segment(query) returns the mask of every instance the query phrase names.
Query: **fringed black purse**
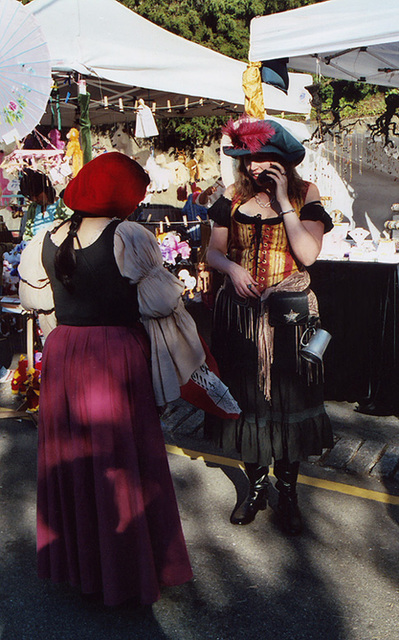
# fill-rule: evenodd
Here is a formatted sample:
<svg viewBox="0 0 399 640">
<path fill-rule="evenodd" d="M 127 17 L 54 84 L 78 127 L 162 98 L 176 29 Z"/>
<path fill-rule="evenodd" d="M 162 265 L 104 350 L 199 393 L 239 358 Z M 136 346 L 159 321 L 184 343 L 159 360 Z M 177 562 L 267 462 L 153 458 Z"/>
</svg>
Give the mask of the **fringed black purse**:
<svg viewBox="0 0 399 640">
<path fill-rule="evenodd" d="M 274 327 L 288 325 L 294 326 L 307 325 L 309 321 L 309 309 L 308 296 L 306 291 L 274 291 L 269 297 L 267 302 L 269 313 L 269 324 Z"/>
</svg>

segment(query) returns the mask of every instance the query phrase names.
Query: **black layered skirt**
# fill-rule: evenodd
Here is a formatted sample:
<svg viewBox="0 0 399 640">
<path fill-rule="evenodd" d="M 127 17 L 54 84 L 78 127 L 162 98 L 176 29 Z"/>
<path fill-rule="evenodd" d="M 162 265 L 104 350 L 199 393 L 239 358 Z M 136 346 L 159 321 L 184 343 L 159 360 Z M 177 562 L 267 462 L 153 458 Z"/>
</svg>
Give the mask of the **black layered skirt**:
<svg viewBox="0 0 399 640">
<path fill-rule="evenodd" d="M 290 462 L 306 460 L 308 456 L 321 454 L 322 450 L 333 446 L 333 437 L 330 421 L 324 409 L 322 376 L 320 371 L 308 370 L 298 361 L 296 328 L 291 326 L 274 327 L 274 357 L 271 372 L 271 400 L 267 401 L 258 383 L 258 361 L 257 332 L 259 309 L 244 299 L 238 300 L 227 287 L 222 287 L 218 293 L 215 306 L 212 340 L 212 351 L 219 365 L 221 377 L 239 404 L 242 412 L 238 420 L 223 420 L 207 414 L 205 424 L 205 437 L 212 440 L 223 449 L 225 454 L 239 452 L 241 460 L 267 466 L 274 460 L 286 459 Z"/>
</svg>

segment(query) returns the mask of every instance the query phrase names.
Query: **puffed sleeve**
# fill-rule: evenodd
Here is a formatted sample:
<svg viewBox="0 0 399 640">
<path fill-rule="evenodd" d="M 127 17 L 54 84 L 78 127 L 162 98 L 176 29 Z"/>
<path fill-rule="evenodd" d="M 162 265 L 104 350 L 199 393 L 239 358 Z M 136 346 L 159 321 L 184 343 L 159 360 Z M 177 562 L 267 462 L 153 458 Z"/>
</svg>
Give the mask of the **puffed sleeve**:
<svg viewBox="0 0 399 640">
<path fill-rule="evenodd" d="M 230 227 L 231 210 L 232 204 L 231 200 L 222 195 L 212 206 L 208 211 L 208 217 L 215 222 L 220 226 L 228 228 Z"/>
<path fill-rule="evenodd" d="M 19 287 L 19 296 L 21 304 L 27 311 L 36 310 L 39 316 L 39 323 L 45 338 L 55 328 L 57 323 L 55 315 L 53 294 L 49 279 L 42 263 L 42 253 L 43 243 L 47 230 L 43 230 L 31 239 L 21 253 L 21 258 L 18 270 L 20 278 Z"/>
<path fill-rule="evenodd" d="M 302 208 L 300 212 L 300 219 L 302 220 L 321 221 L 324 225 L 324 233 L 329 232 L 333 227 L 333 223 L 329 215 L 319 201 L 316 201 L 305 204 Z"/>
<path fill-rule="evenodd" d="M 154 235 L 138 223 L 125 221 L 118 225 L 115 235 L 114 250 L 117 263 L 121 274 L 137 284 L 139 308 L 142 320 L 150 339 L 153 383 L 156 401 L 159 406 L 163 405 L 180 397 L 180 387 L 187 383 L 194 371 L 204 363 L 205 355 L 194 320 L 186 310 L 182 299 L 183 283 L 163 267 L 162 255 Z"/>
</svg>

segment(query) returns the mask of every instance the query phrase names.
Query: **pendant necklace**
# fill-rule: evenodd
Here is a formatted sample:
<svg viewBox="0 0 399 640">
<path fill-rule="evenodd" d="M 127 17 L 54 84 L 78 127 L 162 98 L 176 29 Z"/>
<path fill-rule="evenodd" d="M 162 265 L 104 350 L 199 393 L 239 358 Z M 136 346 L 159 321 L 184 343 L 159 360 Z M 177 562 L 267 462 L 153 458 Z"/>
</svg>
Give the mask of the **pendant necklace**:
<svg viewBox="0 0 399 640">
<path fill-rule="evenodd" d="M 265 203 L 261 200 L 257 194 L 256 195 L 255 193 L 254 198 L 259 207 L 266 209 L 267 208 L 271 207 L 276 201 L 276 197 L 273 197 L 269 202 Z"/>
</svg>

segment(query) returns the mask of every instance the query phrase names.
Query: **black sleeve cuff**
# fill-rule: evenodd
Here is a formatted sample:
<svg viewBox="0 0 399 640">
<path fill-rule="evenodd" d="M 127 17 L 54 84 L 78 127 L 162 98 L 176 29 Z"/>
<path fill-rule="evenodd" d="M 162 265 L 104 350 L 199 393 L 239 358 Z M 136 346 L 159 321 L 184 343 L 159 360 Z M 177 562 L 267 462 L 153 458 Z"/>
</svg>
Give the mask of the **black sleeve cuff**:
<svg viewBox="0 0 399 640">
<path fill-rule="evenodd" d="M 223 196 L 219 196 L 221 197 L 212 205 L 208 211 L 208 215 L 210 219 L 211 219 L 219 225 L 226 228 L 230 228 L 230 223 L 232 202 L 228 199 Z"/>
<path fill-rule="evenodd" d="M 334 226 L 331 218 L 319 201 L 316 201 L 305 204 L 302 208 L 300 212 L 300 219 L 302 220 L 321 221 L 324 225 L 324 233 L 329 232 Z"/>
</svg>

